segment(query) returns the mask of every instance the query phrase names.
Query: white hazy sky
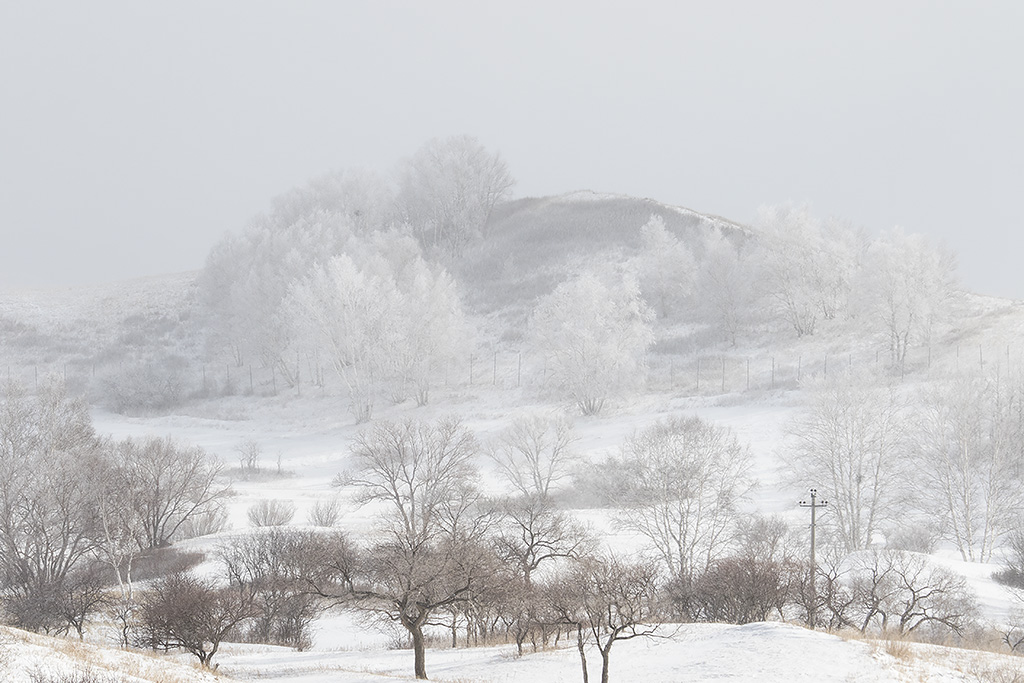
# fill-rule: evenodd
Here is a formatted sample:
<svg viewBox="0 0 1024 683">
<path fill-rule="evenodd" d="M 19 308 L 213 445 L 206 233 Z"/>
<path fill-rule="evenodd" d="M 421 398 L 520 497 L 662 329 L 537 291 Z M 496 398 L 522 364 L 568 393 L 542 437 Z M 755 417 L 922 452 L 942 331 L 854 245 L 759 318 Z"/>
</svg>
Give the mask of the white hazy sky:
<svg viewBox="0 0 1024 683">
<path fill-rule="evenodd" d="M 200 268 L 209 248 L 226 230 L 239 230 L 277 194 L 331 169 L 366 167 L 385 171 L 432 137 L 469 133 L 504 156 L 517 180 L 517 196 L 538 196 L 582 189 L 646 196 L 747 223 L 762 204 L 807 200 L 819 215 L 839 215 L 873 232 L 896 225 L 943 242 L 959 254 L 963 284 L 975 291 L 1024 299 L 1024 231 L 1019 212 L 1024 169 L 1024 2 L 856 2 L 399 2 L 194 2 L 61 2 L 2 0 L 0 4 L 0 286 L 65 286 Z"/>
</svg>

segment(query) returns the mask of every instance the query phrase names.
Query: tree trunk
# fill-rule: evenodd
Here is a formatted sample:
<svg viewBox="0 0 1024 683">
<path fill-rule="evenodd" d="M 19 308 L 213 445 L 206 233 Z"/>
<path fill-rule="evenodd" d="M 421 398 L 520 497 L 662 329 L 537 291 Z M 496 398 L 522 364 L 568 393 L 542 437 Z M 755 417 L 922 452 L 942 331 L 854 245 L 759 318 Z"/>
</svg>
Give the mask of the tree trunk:
<svg viewBox="0 0 1024 683">
<path fill-rule="evenodd" d="M 602 668 L 601 683 L 608 683 L 609 677 L 609 671 L 610 651 L 613 640 L 609 640 L 609 641 L 604 648 L 599 648 L 602 656 Z"/>
<path fill-rule="evenodd" d="M 424 637 L 421 624 L 416 623 L 412 623 L 408 627 L 412 637 L 414 653 L 414 666 L 416 679 L 427 679 L 425 664 L 425 648 Z"/>
<path fill-rule="evenodd" d="M 582 666 L 582 677 L 583 683 L 589 683 L 588 672 L 585 651 L 585 643 L 583 635 L 583 629 L 581 625 L 577 627 L 577 644 Z"/>
</svg>

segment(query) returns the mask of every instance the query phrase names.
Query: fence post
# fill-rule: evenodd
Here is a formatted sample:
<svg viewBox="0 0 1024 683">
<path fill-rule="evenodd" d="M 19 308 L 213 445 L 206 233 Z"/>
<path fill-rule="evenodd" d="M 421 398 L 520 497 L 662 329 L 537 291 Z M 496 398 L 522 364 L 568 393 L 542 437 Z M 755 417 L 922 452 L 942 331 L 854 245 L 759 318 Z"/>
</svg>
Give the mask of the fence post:
<svg viewBox="0 0 1024 683">
<path fill-rule="evenodd" d="M 492 385 L 496 385 L 496 379 L 497 357 L 497 351 L 495 350 L 493 354 L 492 377 Z"/>
<path fill-rule="evenodd" d="M 697 359 L 696 380 L 696 393 L 700 394 L 700 378 L 701 360 L 699 355 Z"/>
<path fill-rule="evenodd" d="M 798 377 L 797 375 L 798 382 L 800 382 L 802 378 L 802 356 L 798 356 Z"/>
<path fill-rule="evenodd" d="M 516 386 L 519 387 L 521 386 L 521 380 L 522 358 L 522 354 L 520 350 L 518 353 L 517 378 L 517 382 Z"/>
<path fill-rule="evenodd" d="M 252 367 L 250 363 L 248 367 L 249 375 L 250 393 L 254 393 L 254 387 Z"/>
<path fill-rule="evenodd" d="M 470 353 L 470 366 L 469 383 L 472 387 L 474 380 L 474 355 Z"/>
<path fill-rule="evenodd" d="M 749 393 L 750 387 L 750 361 L 749 356 L 746 360 L 746 389 Z"/>
<path fill-rule="evenodd" d="M 774 390 L 775 388 L 775 359 L 774 355 L 771 359 L 771 389 Z"/>
<path fill-rule="evenodd" d="M 726 362 L 724 356 L 721 359 L 722 370 L 721 385 L 721 392 L 725 394 L 725 382 L 726 366 Z"/>
</svg>

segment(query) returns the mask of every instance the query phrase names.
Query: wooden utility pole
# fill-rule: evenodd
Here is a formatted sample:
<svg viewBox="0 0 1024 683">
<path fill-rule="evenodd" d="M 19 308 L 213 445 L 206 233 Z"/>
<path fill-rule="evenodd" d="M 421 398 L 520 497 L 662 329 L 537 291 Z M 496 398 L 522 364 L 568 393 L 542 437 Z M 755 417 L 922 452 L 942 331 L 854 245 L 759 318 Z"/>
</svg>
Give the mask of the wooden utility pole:
<svg viewBox="0 0 1024 683">
<path fill-rule="evenodd" d="M 808 620 L 811 630 L 815 629 L 817 595 L 816 590 L 816 513 L 817 509 L 826 507 L 829 503 L 826 501 L 817 502 L 817 492 L 815 488 L 810 488 L 810 501 L 800 501 L 798 506 L 811 509 L 811 523 L 810 527 L 811 531 L 810 552 L 810 576 L 811 598 L 808 613 Z"/>
</svg>

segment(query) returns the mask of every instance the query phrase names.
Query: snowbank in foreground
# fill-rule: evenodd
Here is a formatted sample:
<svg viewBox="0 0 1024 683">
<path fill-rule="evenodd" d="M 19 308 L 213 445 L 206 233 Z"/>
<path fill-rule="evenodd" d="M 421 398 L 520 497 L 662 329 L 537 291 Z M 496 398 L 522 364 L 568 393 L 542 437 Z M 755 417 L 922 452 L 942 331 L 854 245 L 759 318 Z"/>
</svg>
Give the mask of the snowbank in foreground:
<svg viewBox="0 0 1024 683">
<path fill-rule="evenodd" d="M 227 679 L 196 668 L 187 660 L 174 657 L 158 656 L 104 647 L 71 639 L 55 638 L 0 626 L 0 679 L 6 683 L 34 683 L 38 681 L 64 681 L 93 680 L 105 683 L 230 683 Z"/>
<path fill-rule="evenodd" d="M 933 682 L 1013 680 L 1012 674 L 1024 676 L 1018 657 L 901 643 L 891 649 L 899 656 L 890 655 L 884 643 L 852 641 L 778 622 L 738 626 L 715 624 L 684 625 L 667 632 L 665 639 L 621 641 L 612 647 L 610 677 L 612 682 L 660 682 L 741 681 L 761 683 L 882 682 Z M 305 683 L 378 683 L 384 680 L 412 681 L 412 653 L 406 650 L 348 651 L 294 653 L 280 648 L 229 646 L 221 658 L 221 672 L 239 679 L 298 681 Z M 578 654 L 572 646 L 514 657 L 514 646 L 427 651 L 427 672 L 432 680 L 467 683 L 531 682 L 576 683 L 582 679 Z M 600 680 L 600 656 L 596 650 L 587 651 L 591 681 Z"/>
</svg>

